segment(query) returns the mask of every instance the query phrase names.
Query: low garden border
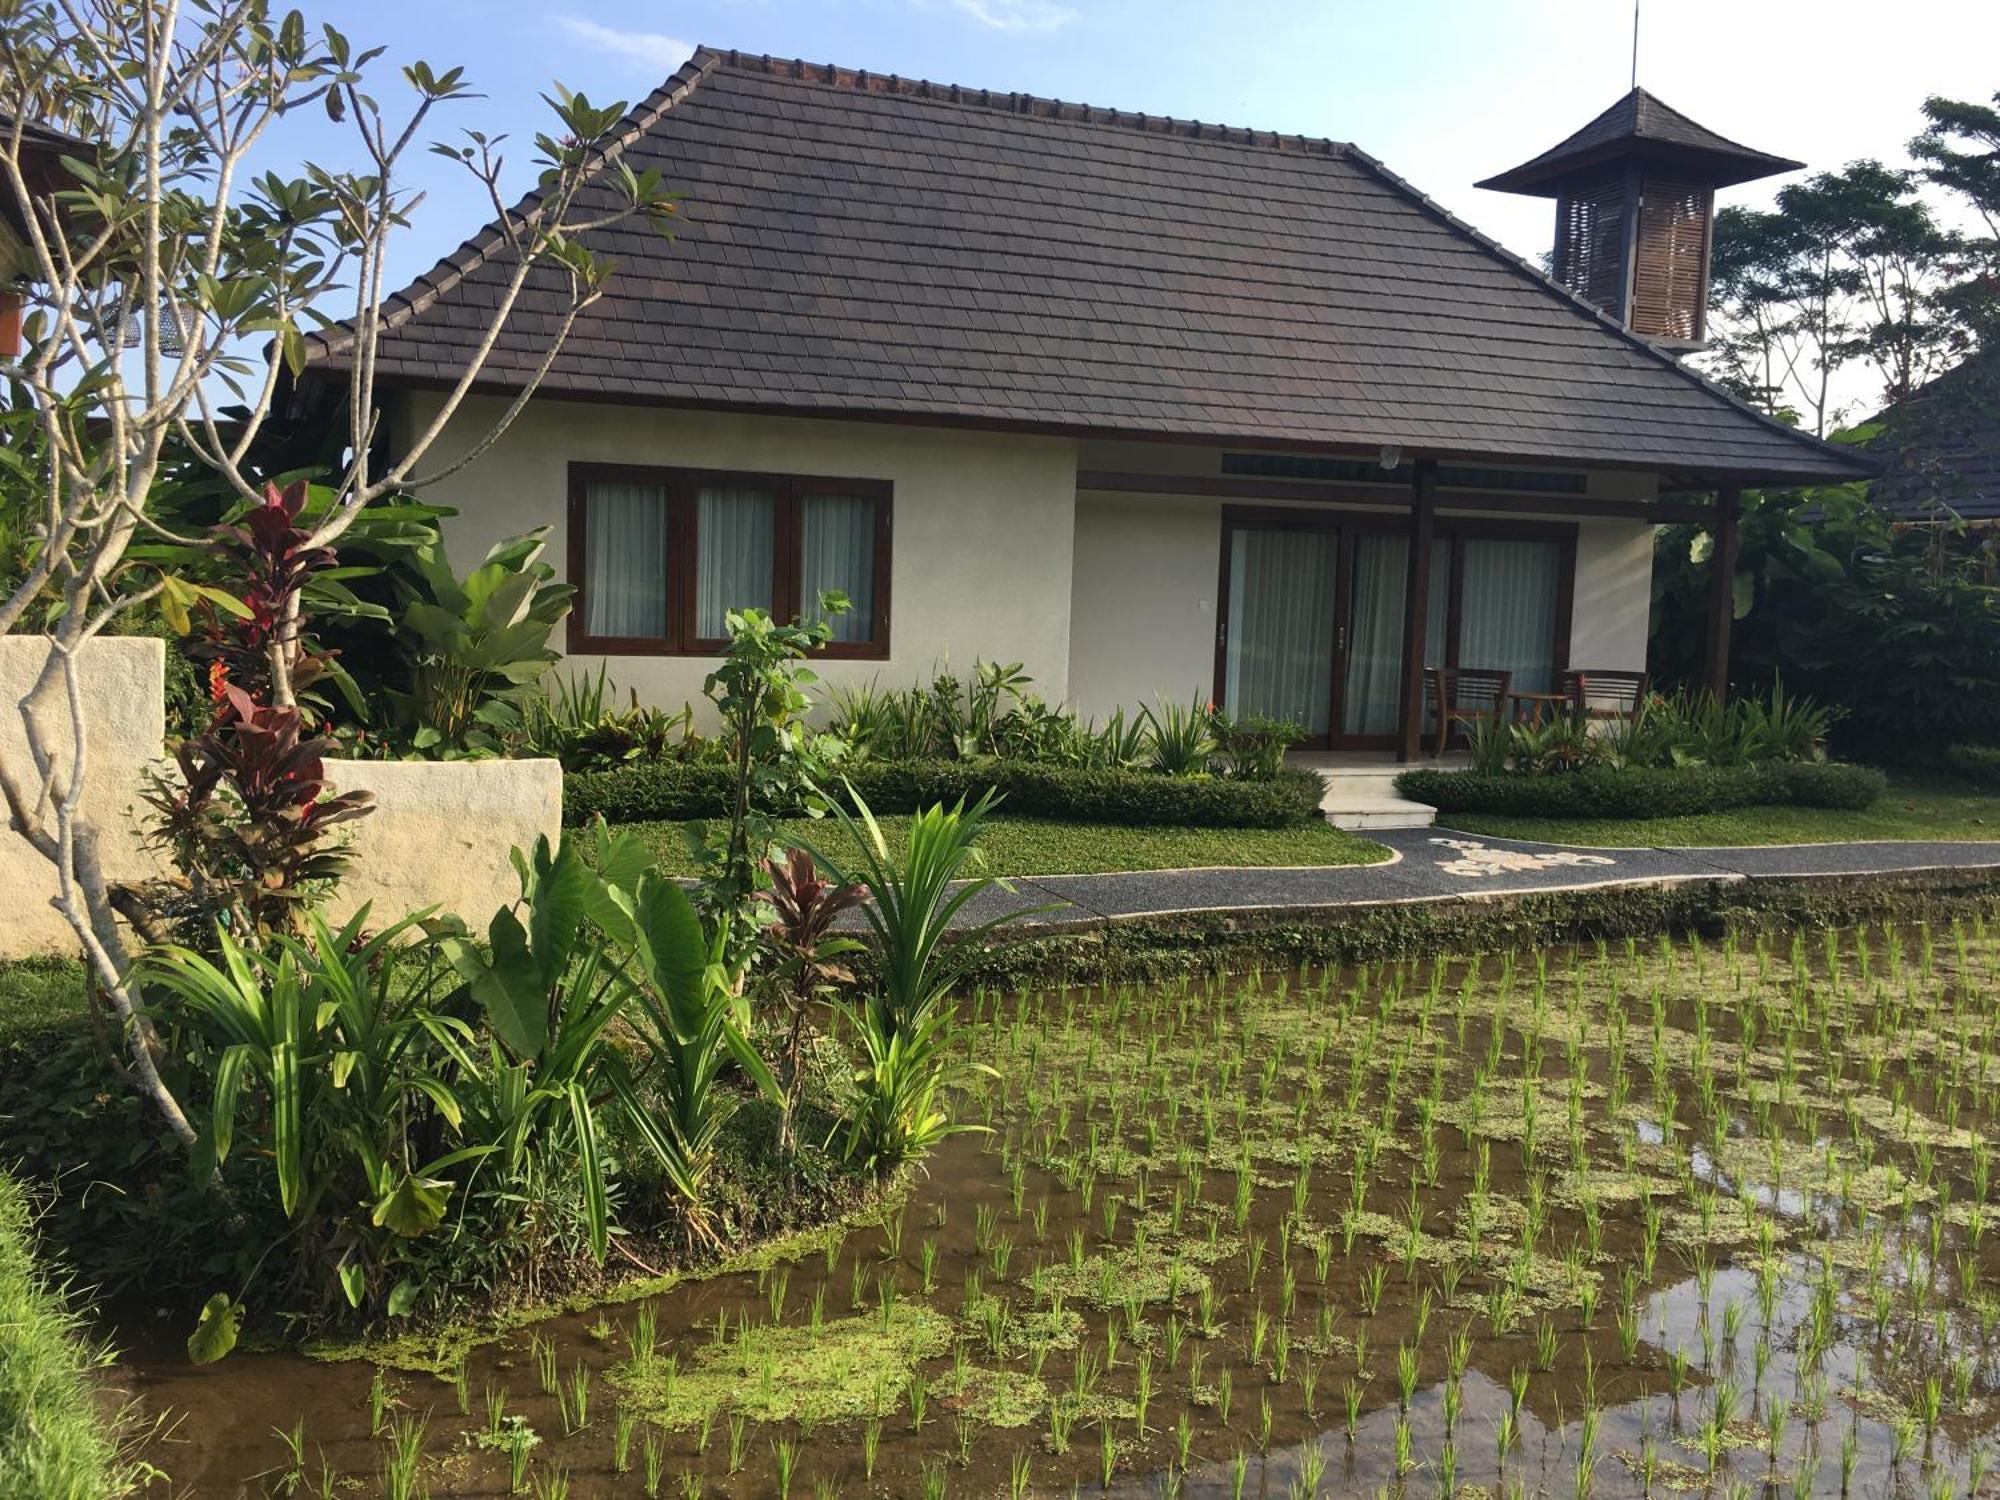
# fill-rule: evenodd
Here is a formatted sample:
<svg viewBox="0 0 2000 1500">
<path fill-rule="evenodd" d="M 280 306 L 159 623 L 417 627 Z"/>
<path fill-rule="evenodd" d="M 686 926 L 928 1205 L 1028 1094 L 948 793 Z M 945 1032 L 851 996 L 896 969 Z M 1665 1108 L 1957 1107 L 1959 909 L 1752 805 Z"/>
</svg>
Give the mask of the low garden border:
<svg viewBox="0 0 2000 1500">
<path fill-rule="evenodd" d="M 1573 771 L 1542 773 L 1455 771 L 1420 768 L 1401 773 L 1395 781 L 1400 794 L 1443 812 L 1623 820 L 1699 814 L 1757 805 L 1786 805 L 1853 810 L 1869 807 L 1883 792 L 1887 781 L 1878 769 L 1839 762 L 1770 762 L 1735 766 L 1620 767 L 1588 766 Z"/>
<path fill-rule="evenodd" d="M 867 761 L 845 768 L 830 790 L 837 797 L 846 783 L 878 814 L 904 814 L 928 805 L 975 801 L 989 789 L 1001 795 L 999 810 L 1007 815 L 1114 824 L 1270 828 L 1302 823 L 1318 816 L 1324 783 L 1315 772 L 1290 767 L 1267 779 L 1173 776 L 1161 772 L 1049 766 L 1013 761 Z M 564 821 L 585 824 L 600 814 L 613 823 L 726 816 L 732 784 L 729 767 L 715 764 L 660 763 L 569 774 L 564 781 Z M 774 814 L 799 810 L 772 807 Z"/>
</svg>

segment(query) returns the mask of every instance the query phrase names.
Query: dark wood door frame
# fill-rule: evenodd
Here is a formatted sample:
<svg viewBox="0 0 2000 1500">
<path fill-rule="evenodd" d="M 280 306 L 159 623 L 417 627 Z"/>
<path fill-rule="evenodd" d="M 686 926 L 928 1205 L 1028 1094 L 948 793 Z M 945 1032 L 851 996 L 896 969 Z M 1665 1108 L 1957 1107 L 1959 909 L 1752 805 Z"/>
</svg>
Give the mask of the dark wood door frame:
<svg viewBox="0 0 2000 1500">
<path fill-rule="evenodd" d="M 1356 539 L 1363 535 L 1413 536 L 1412 515 L 1310 506 L 1224 506 L 1218 532 L 1218 617 L 1213 673 L 1213 699 L 1219 706 L 1227 701 L 1233 533 L 1238 530 L 1280 530 L 1336 533 L 1335 634 L 1332 653 L 1328 732 L 1301 742 L 1302 749 L 1358 748 L 1396 749 L 1402 759 L 1414 758 L 1420 746 L 1403 755 L 1405 735 L 1412 717 L 1410 698 L 1400 695 L 1397 732 L 1354 736 L 1343 732 L 1344 686 L 1350 646 L 1353 556 Z M 1447 590 L 1444 665 L 1459 665 L 1465 542 L 1485 540 L 1549 540 L 1560 547 L 1552 660 L 1558 678 L 1569 666 L 1578 529 L 1574 523 L 1485 518 L 1435 517 L 1432 541 L 1450 544 L 1450 562 L 1441 586 Z M 1428 597 L 1415 617 L 1418 646 L 1414 675 L 1405 654 L 1404 695 L 1415 677 L 1415 720 L 1421 733 Z M 1410 595 L 1405 584 L 1405 643 L 1411 623 Z M 1425 590 L 1428 596 L 1430 551 L 1426 548 Z"/>
</svg>

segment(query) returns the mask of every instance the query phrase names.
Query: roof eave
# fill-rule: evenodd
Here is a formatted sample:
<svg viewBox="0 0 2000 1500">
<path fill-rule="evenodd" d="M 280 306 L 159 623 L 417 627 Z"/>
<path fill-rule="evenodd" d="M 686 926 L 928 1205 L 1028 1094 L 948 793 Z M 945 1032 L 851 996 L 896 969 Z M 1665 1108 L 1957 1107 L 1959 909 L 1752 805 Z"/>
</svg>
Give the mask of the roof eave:
<svg viewBox="0 0 2000 1500">
<path fill-rule="evenodd" d="M 613 394 L 545 386 L 537 395 L 543 399 L 588 404 L 946 428 L 1071 439 L 1122 440 L 1340 456 L 1370 456 L 1379 451 L 1380 443 L 1251 432 L 1202 432 L 1093 421 L 1062 422 L 973 412 L 824 404 L 796 401 L 695 398 L 626 391 Z M 1556 454 L 1538 451 L 1400 443 L 1405 457 L 1459 463 L 1492 463 L 1651 473 L 1660 476 L 1662 492 L 1699 491 L 1731 486 L 1801 487 L 1873 477 L 1880 467 L 1870 459 L 1830 445 L 1825 466 L 1679 464 L 1612 453 Z M 376 373 L 378 388 L 443 392 L 456 388 L 456 381 L 384 371 Z M 519 383 L 490 378 L 473 382 L 469 394 L 508 398 L 519 394 Z M 301 378 L 306 382 L 337 379 L 346 372 L 336 357 L 316 362 Z"/>
</svg>

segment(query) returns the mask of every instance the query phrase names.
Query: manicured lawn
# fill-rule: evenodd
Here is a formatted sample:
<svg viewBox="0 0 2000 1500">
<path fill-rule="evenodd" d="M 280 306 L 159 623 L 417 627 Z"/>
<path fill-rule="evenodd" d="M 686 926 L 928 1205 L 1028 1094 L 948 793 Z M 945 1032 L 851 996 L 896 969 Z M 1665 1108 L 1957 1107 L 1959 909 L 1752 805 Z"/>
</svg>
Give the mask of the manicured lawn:
<svg viewBox="0 0 2000 1500">
<path fill-rule="evenodd" d="M 1977 791 L 1961 783 L 1892 778 L 1888 791 L 1870 808 L 1857 812 L 1795 807 L 1758 807 L 1689 816 L 1641 820 L 1552 819 L 1466 813 L 1440 814 L 1437 825 L 1465 832 L 1567 844 L 1624 847 L 1666 847 L 1756 845 L 1874 840 L 2000 840 L 2000 794 Z"/>
<path fill-rule="evenodd" d="M 1219 866 L 1310 866 L 1372 863 L 1387 856 L 1378 845 L 1319 821 L 1281 829 L 1232 829 L 1086 824 L 1024 818 L 990 818 L 981 841 L 989 874 L 1023 876 Z M 656 822 L 625 825 L 643 836 L 667 873 L 690 874 L 696 869 L 688 853 L 683 822 Z M 799 819 L 781 824 L 786 835 L 807 842 L 842 864 L 857 862 L 857 850 L 836 821 Z M 885 816 L 879 820 L 893 850 L 900 850 L 909 817 Z"/>
</svg>

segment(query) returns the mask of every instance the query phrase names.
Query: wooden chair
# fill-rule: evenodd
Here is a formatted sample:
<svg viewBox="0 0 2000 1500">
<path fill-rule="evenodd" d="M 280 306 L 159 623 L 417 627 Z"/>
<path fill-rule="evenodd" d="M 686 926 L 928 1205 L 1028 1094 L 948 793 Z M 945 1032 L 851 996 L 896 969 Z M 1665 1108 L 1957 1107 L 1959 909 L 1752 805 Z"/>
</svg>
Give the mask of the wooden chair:
<svg viewBox="0 0 2000 1500">
<path fill-rule="evenodd" d="M 1648 694 L 1650 682 L 1649 673 L 1614 670 L 1571 670 L 1566 676 L 1568 691 L 1574 710 L 1590 720 L 1630 720 L 1636 717 Z"/>
<path fill-rule="evenodd" d="M 1511 680 L 1510 671 L 1433 667 L 1426 672 L 1431 708 L 1435 716 L 1436 730 L 1434 756 L 1441 757 L 1446 753 L 1452 725 L 1503 720 L 1506 714 Z"/>
</svg>

